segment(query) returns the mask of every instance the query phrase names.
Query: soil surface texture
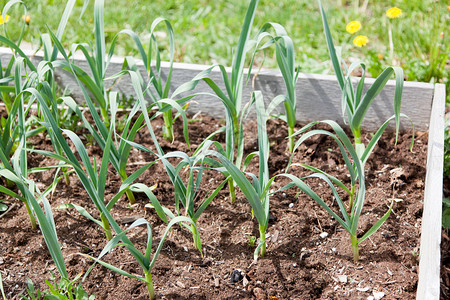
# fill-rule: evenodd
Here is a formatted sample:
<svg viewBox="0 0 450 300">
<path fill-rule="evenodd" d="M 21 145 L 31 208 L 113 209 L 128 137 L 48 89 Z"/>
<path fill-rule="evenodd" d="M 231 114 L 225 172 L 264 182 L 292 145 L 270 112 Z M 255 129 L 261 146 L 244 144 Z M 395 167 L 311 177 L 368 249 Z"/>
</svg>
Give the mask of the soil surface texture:
<svg viewBox="0 0 450 300">
<path fill-rule="evenodd" d="M 419 244 L 426 169 L 427 133 L 416 132 L 413 150 L 409 151 L 412 133 L 401 134 L 395 146 L 395 133 L 386 132 L 366 164 L 366 178 L 367 194 L 359 225 L 359 236 L 363 235 L 373 224 L 387 212 L 390 204 L 396 198 L 391 215 L 379 230 L 360 245 L 360 260 L 354 263 L 348 233 L 316 202 L 295 188 L 273 194 L 270 200 L 270 219 L 267 235 L 268 246 L 266 256 L 253 261 L 255 246 L 250 244 L 251 238 L 259 236 L 258 224 L 244 195 L 238 189 L 236 202 L 231 204 L 227 185 L 222 189 L 197 221 L 202 242 L 203 256 L 194 248 L 191 232 L 177 225 L 166 240 L 152 272 L 156 295 L 160 299 L 366 299 L 371 296 L 377 299 L 415 299 L 418 277 Z M 10 299 L 19 299 L 18 295 L 26 293 L 27 278 L 31 279 L 37 288 L 46 289 L 45 280 L 51 279 L 50 271 L 57 272 L 40 231 L 32 230 L 24 205 L 18 199 L 6 198 L 10 209 L 0 216 L 0 264 L 6 296 Z M 107 242 L 102 229 L 82 216 L 75 209 L 58 209 L 61 204 L 72 203 L 85 207 L 96 219 L 99 215 L 77 176 L 71 173 L 69 186 L 61 180 L 53 194 L 48 197 L 53 210 L 56 227 L 70 278 L 87 271 L 93 262 L 81 254 L 98 256 Z M 289 173 L 302 177 L 312 173 L 299 166 L 299 162 L 309 164 L 323 170 L 349 184 L 350 180 L 341 155 L 334 141 L 323 136 L 314 136 L 306 141 L 295 153 Z M 97 264 L 82 284 L 85 289 L 97 299 L 149 299 L 144 282 L 125 277 Z M 154 210 L 145 207 L 150 201 L 145 194 L 136 194 L 136 205 L 130 206 L 124 195 L 110 212 L 125 230 L 136 219 L 143 217 L 152 225 L 154 252 L 166 227 Z M 177 121 L 174 142 L 159 140 L 165 152 L 184 151 L 191 154 L 208 135 L 222 126 L 223 122 L 197 115 L 189 124 L 190 150 L 184 141 L 181 123 Z M 269 168 L 272 176 L 285 172 L 290 156 L 287 150 L 287 128 L 281 120 L 269 120 L 268 127 L 270 146 Z M 136 181 L 151 186 L 156 184 L 155 195 L 162 204 L 175 213 L 173 186 L 161 163 L 156 163 Z M 118 246 L 102 260 L 133 274 L 143 276 L 142 270 L 124 246 Z M 209 169 L 204 175 L 197 202 L 209 195 L 225 178 L 219 173 Z M 306 179 L 307 183 L 338 213 L 338 206 L 325 182 L 318 179 Z M 133 149 L 128 165 L 128 174 L 154 159 L 152 154 Z M 258 150 L 257 125 L 251 122 L 246 125 L 245 154 Z M 141 226 L 128 231 L 128 235 L 140 251 L 145 251 L 148 230 Z M 119 190 L 121 179 L 111 166 L 107 178 L 106 200 L 110 200 Z M 78 132 L 90 155 L 100 164 L 102 151 L 87 135 L 84 129 Z M 54 170 L 31 175 L 42 191 L 53 182 Z M 50 141 L 44 133 L 29 139 L 33 148 L 54 151 Z M 29 167 L 54 165 L 54 160 L 32 152 L 29 157 Z M 134 141 L 151 149 L 155 149 L 147 130 L 143 129 Z M 277 177 L 272 188 L 276 191 L 288 183 L 287 178 Z M 153 123 L 157 136 L 161 136 L 162 119 L 156 119 Z M 258 174 L 257 155 L 246 171 Z M 443 258 L 447 263 L 445 274 L 448 288 L 448 252 Z M 372 134 L 366 133 L 362 136 L 367 144 Z M 450 245 L 446 231 L 442 244 Z M 224 144 L 224 135 L 218 135 L 217 140 Z M 342 190 L 338 193 L 349 203 Z M 237 282 L 230 281 L 233 271 Z M 235 276 L 238 268 L 243 276 Z"/>
</svg>

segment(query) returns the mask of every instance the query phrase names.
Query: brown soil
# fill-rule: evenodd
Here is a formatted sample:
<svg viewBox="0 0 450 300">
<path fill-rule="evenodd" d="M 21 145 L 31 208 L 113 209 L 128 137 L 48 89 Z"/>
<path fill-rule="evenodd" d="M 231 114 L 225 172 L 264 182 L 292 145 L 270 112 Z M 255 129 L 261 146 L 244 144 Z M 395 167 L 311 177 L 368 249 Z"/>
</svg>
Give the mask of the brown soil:
<svg viewBox="0 0 450 300">
<path fill-rule="evenodd" d="M 411 134 L 402 134 L 396 147 L 393 134 L 388 133 L 379 143 L 367 165 L 367 195 L 358 230 L 363 233 L 385 213 L 392 197 L 404 200 L 394 204 L 393 212 L 384 225 L 369 239 L 360 246 L 360 259 L 358 263 L 353 262 L 348 234 L 315 202 L 294 188 L 271 197 L 271 221 L 268 230 L 268 251 L 266 256 L 253 263 L 253 247 L 249 245 L 249 235 L 258 236 L 257 220 L 252 220 L 251 207 L 239 191 L 237 203 L 230 204 L 227 188 L 223 189 L 199 219 L 198 224 L 203 245 L 203 258 L 193 247 L 191 234 L 177 226 L 167 240 L 152 272 L 156 293 L 162 299 L 364 299 L 378 292 L 385 293 L 384 299 L 414 299 L 418 280 L 418 260 L 425 171 L 427 134 L 418 133 L 413 151 L 409 151 Z M 0 267 L 8 300 L 25 292 L 27 277 L 42 289 L 46 288 L 44 281 L 50 278 L 50 270 L 56 271 L 41 234 L 31 229 L 24 205 L 13 199 L 7 199 L 12 209 L 0 217 Z M 98 217 L 95 208 L 75 175 L 71 175 L 69 186 L 61 182 L 50 200 L 62 249 L 71 278 L 87 271 L 93 262 L 78 254 L 82 253 L 98 256 L 107 242 L 101 229 L 72 210 L 56 209 L 59 205 L 70 202 L 86 207 L 91 214 Z M 82 286 L 99 299 L 148 299 L 144 283 L 116 274 L 97 264 Z M 323 137 L 314 137 L 301 147 L 294 158 L 294 162 L 308 163 L 320 168 L 348 183 L 343 161 L 333 142 Z M 150 200 L 138 193 L 136 206 L 130 207 L 124 197 L 111 212 L 125 228 L 136 218 L 142 216 L 152 223 L 155 248 L 166 226 L 152 210 L 143 208 Z M 271 145 L 270 166 L 271 176 L 283 172 L 289 159 L 285 138 L 288 130 L 281 121 L 270 121 L 268 125 Z M 159 163 L 142 175 L 138 181 L 149 185 L 158 184 L 155 194 L 162 204 L 174 210 L 173 189 L 163 167 Z M 103 260 L 130 273 L 142 275 L 142 271 L 124 247 L 118 247 Z M 191 148 L 195 149 L 202 139 L 223 124 L 203 116 L 201 121 L 191 122 L 190 127 Z M 134 150 L 129 163 L 130 172 L 152 160 L 151 155 Z M 209 172 L 202 183 L 202 195 L 206 195 L 221 182 L 222 176 Z M 173 143 L 162 142 L 164 151 L 182 150 L 187 151 L 180 128 Z M 121 183 L 116 173 L 111 169 L 105 198 L 110 199 L 117 191 Z M 256 126 L 249 123 L 245 150 L 249 153 L 257 149 Z M 142 251 L 146 243 L 146 231 L 142 226 L 130 231 L 129 235 Z M 331 205 L 330 191 L 319 181 L 309 180 L 309 184 Z M 52 150 L 49 140 L 41 135 L 31 139 L 35 148 Z M 51 160 L 36 154 L 30 154 L 30 167 L 49 165 Z M 53 180 L 53 173 L 34 174 L 34 179 L 45 187 Z M 233 285 L 229 277 L 235 268 L 245 272 L 245 279 Z M 136 142 L 152 148 L 148 134 L 141 133 Z M 91 155 L 99 158 L 101 153 L 96 146 L 88 146 Z M 298 167 L 293 167 L 290 172 L 298 176 L 309 173 Z M 285 180 L 277 179 L 273 188 L 277 189 L 286 184 Z M 160 135 L 161 121 L 156 120 L 154 126 Z M 257 174 L 255 163 L 247 170 Z"/>
</svg>

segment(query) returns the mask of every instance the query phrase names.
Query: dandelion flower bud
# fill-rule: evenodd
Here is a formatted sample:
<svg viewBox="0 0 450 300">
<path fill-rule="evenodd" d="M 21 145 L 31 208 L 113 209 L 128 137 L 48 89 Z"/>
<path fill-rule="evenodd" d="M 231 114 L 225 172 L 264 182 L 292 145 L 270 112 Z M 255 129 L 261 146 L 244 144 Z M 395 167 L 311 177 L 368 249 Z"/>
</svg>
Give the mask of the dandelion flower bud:
<svg viewBox="0 0 450 300">
<path fill-rule="evenodd" d="M 31 19 L 30 15 L 25 15 L 27 16 L 23 15 L 22 16 L 22 20 L 24 20 L 28 26 L 29 24 L 31 20 Z"/>
</svg>

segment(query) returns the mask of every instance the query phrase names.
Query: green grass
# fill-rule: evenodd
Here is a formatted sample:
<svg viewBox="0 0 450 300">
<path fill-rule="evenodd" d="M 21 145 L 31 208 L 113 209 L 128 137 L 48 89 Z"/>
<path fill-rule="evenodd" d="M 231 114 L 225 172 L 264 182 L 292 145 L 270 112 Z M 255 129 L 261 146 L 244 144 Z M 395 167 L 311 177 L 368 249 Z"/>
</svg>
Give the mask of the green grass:
<svg viewBox="0 0 450 300">
<path fill-rule="evenodd" d="M 385 65 L 390 65 L 387 28 L 388 18 L 383 14 L 389 7 L 396 6 L 402 9 L 403 13 L 401 18 L 393 20 L 395 55 L 404 69 L 407 80 L 429 81 L 434 77 L 448 83 L 448 71 L 444 67 L 450 53 L 447 37 L 441 38 L 441 32 L 448 28 L 450 16 L 444 1 L 420 0 L 385 1 L 368 1 L 368 6 L 364 11 L 355 9 L 355 5 L 358 1 L 337 1 L 325 0 L 323 4 L 328 15 L 335 43 L 344 47 L 348 56 L 344 59 L 359 58 L 367 62 L 370 70 L 376 77 Z M 106 0 L 105 7 L 106 42 L 111 41 L 115 34 L 123 28 L 133 29 L 145 42 L 149 40 L 149 27 L 153 20 L 160 16 L 168 18 L 174 26 L 176 45 L 175 61 L 181 62 L 207 64 L 218 63 L 231 66 L 232 48 L 236 45 L 247 5 L 247 1 L 214 1 L 200 0 L 182 1 L 178 0 L 130 1 Z M 277 22 L 284 26 L 294 42 L 296 49 L 296 59 L 302 72 L 319 73 L 332 73 L 317 3 L 313 1 L 283 0 L 276 1 L 262 0 L 259 6 L 255 20 L 254 35 L 261 25 L 269 21 Z M 35 45 L 39 44 L 39 31 L 46 32 L 46 22 L 55 31 L 65 5 L 63 0 L 25 0 L 31 19 L 25 39 Z M 88 8 L 83 16 L 79 18 L 84 0 L 78 0 L 62 42 L 67 46 L 74 42 L 93 41 L 93 7 L 94 1 L 90 1 Z M 358 34 L 369 36 L 369 44 L 363 48 L 355 48 L 352 43 L 353 36 L 345 31 L 346 24 L 353 20 L 359 20 L 362 24 L 362 30 Z M 137 54 L 132 41 L 124 36 L 120 38 L 119 46 L 115 53 L 119 55 Z M 10 26 L 19 23 L 22 12 L 13 15 L 7 25 L 11 35 L 18 33 L 19 26 Z M 276 64 L 274 54 L 269 52 L 264 66 L 274 68 Z M 363 6 L 364 1 L 360 0 L 359 7 Z"/>
</svg>

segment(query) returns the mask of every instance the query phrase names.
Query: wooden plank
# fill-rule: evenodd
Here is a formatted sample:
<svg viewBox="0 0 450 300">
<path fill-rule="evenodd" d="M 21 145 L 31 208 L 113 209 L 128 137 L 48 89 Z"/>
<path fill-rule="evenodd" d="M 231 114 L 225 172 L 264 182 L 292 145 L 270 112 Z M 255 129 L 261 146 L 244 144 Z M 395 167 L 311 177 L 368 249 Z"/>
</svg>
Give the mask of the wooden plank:
<svg viewBox="0 0 450 300">
<path fill-rule="evenodd" d="M 335 77 L 330 75 L 300 74 L 296 88 L 297 96 L 297 120 L 302 123 L 327 119 L 331 119 L 343 123 L 341 112 L 341 93 L 337 83 Z M 422 131 L 427 131 L 431 109 L 433 90 L 433 84 L 413 82 L 405 82 L 404 87 L 402 105 L 402 112 L 409 116 L 412 120 L 416 129 Z M 388 118 L 393 115 L 393 101 L 395 85 L 395 81 L 389 81 L 384 89 L 372 104 L 363 123 L 363 127 L 368 130 L 376 130 Z M 218 99 L 205 93 L 211 93 L 211 89 L 206 84 L 202 82 L 197 85 L 195 92 L 204 94 L 195 97 L 189 108 L 190 112 L 195 113 L 199 111 L 216 118 L 225 118 L 225 109 Z M 277 95 L 286 93 L 282 77 L 278 71 L 264 70 L 257 75 L 254 82 L 254 89 L 262 91 L 266 102 L 270 101 Z M 172 92 L 181 84 L 189 81 L 196 75 L 210 66 L 179 63 L 175 63 L 172 78 Z M 83 98 L 76 82 L 68 72 L 57 70 L 56 75 L 58 83 L 64 88 L 68 89 L 77 101 L 82 102 Z M 124 77 L 113 89 L 126 97 L 134 97 L 134 91 L 128 78 Z M 119 57 L 113 57 L 107 69 L 107 76 L 113 75 L 121 70 L 123 58 Z M 244 88 L 243 94 L 244 98 L 243 105 L 251 98 L 253 77 Z M 225 91 L 224 85 L 218 67 L 211 74 L 211 78 Z M 75 54 L 74 59 L 77 65 L 88 71 L 88 66 L 81 55 Z M 408 121 L 402 120 L 402 129 L 411 129 Z M 164 79 L 168 69 L 168 63 L 163 63 L 163 72 L 162 76 Z M 10 49 L 0 50 L 0 56 L 10 55 Z M 375 80 L 368 77 L 365 86 L 366 90 Z M 141 73 L 145 76 L 146 72 L 141 62 L 137 61 L 141 68 Z M 282 104 L 275 113 L 282 113 L 284 109 Z M 34 58 L 38 58 L 41 54 L 37 53 Z M 252 76 L 257 73 L 253 72 Z"/>
<path fill-rule="evenodd" d="M 297 99 L 297 120 L 302 123 L 306 123 L 319 120 L 328 119 L 335 120 L 342 124 L 343 120 L 341 113 L 341 93 L 335 77 L 330 75 L 300 74 L 296 87 Z M 429 118 L 433 91 L 433 84 L 411 82 L 405 82 L 402 105 L 402 111 L 412 119 L 417 130 L 428 131 Z M 393 101 L 395 85 L 395 81 L 391 80 L 387 84 L 385 88 L 374 101 L 364 120 L 363 127 L 369 130 L 376 130 L 388 118 L 393 115 Z M 272 100 L 275 96 L 286 93 L 281 73 L 273 71 L 261 71 L 256 77 L 254 89 L 262 91 L 266 103 Z M 203 94 L 194 98 L 189 110 L 194 113 L 199 111 L 216 118 L 225 118 L 225 108 L 215 96 Z M 172 91 L 181 84 L 189 81 L 209 66 L 204 66 L 176 63 L 174 67 L 172 78 Z M 243 88 L 243 106 L 250 99 L 253 89 L 252 80 Z M 221 74 L 217 68 L 209 75 L 224 91 L 225 89 Z M 122 84 L 116 89 L 123 95 L 131 96 L 135 93 L 130 84 Z M 212 93 L 211 89 L 201 81 L 194 92 L 201 93 Z M 111 63 L 108 71 L 110 75 L 120 71 L 121 63 Z M 374 79 L 368 78 L 365 85 L 366 90 L 373 83 Z M 410 129 L 409 122 L 402 121 L 405 126 L 401 129 Z M 277 113 L 284 113 L 284 106 L 279 106 Z M 72 90 L 77 91 L 76 83 L 72 82 Z M 168 68 L 163 70 L 167 72 Z"/>
<path fill-rule="evenodd" d="M 418 284 L 417 297 L 418 300 L 438 300 L 440 296 L 440 249 L 441 243 L 443 180 L 444 133 L 445 123 L 444 117 L 445 109 L 445 84 L 436 84 L 435 89 L 433 104 L 430 120 L 430 125 L 428 147 L 427 167 L 425 185 L 424 206 L 423 210 L 421 234 L 420 247 L 419 280 Z"/>
<path fill-rule="evenodd" d="M 310 122 L 325 119 L 331 119 L 337 121 L 342 124 L 343 120 L 341 112 L 341 92 L 335 77 L 330 75 L 302 74 L 301 73 L 296 87 L 297 99 L 297 119 L 303 122 Z M 405 82 L 404 87 L 401 111 L 410 117 L 418 130 L 427 131 L 431 109 L 433 86 L 428 84 L 413 82 Z M 368 130 L 375 130 L 379 128 L 383 122 L 394 114 L 393 101 L 395 86 L 395 81 L 390 80 L 379 96 L 375 98 L 363 122 L 363 127 Z M 284 86 L 280 75 L 271 74 L 260 81 L 265 84 L 261 90 L 266 91 L 268 86 L 274 90 L 270 99 L 274 97 L 276 93 L 284 93 Z M 365 91 L 374 81 L 374 79 L 370 78 L 365 80 Z M 401 129 L 410 129 L 410 124 L 406 120 L 401 123 L 406 125 Z M 283 87 L 283 89 L 277 90 L 276 86 Z M 354 78 L 355 85 L 358 79 Z"/>
</svg>

